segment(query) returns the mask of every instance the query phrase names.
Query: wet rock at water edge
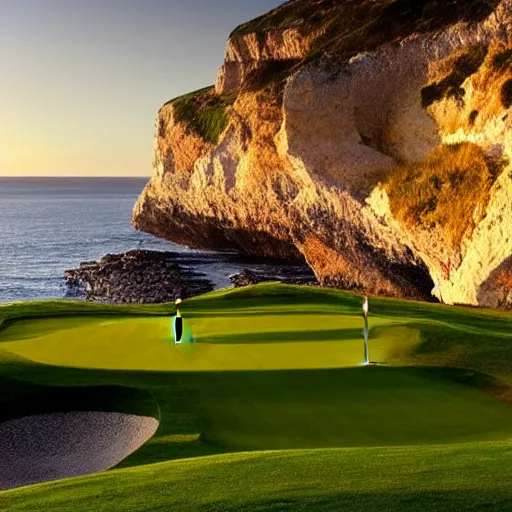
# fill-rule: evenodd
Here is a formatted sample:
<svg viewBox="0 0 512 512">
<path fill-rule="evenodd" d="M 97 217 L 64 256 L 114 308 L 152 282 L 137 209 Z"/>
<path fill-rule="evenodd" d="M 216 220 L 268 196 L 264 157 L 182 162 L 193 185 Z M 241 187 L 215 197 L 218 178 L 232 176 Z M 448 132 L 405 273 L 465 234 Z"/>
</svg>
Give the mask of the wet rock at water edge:
<svg viewBox="0 0 512 512">
<path fill-rule="evenodd" d="M 179 297 L 185 298 L 202 294 L 210 291 L 214 288 L 208 280 L 193 278 L 181 272 L 180 267 L 172 261 L 173 253 L 139 250 L 135 250 L 120 254 L 108 254 L 96 262 L 84 262 L 76 269 L 66 271 L 64 277 L 68 289 L 67 296 L 83 295 L 86 300 L 102 303 L 120 304 L 125 303 L 160 303 L 172 301 Z"/>
</svg>

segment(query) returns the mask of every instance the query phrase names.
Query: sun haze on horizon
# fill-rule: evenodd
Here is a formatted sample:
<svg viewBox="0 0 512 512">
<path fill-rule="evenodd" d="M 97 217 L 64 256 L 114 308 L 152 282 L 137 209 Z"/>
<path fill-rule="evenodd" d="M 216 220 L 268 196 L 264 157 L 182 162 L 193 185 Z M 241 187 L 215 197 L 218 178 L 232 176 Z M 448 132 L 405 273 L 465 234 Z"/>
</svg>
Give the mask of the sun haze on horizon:
<svg viewBox="0 0 512 512">
<path fill-rule="evenodd" d="M 86 2 L 79 0 L 0 0 L 0 109 L 2 116 L 0 127 L 0 176 L 149 176 L 151 172 L 154 119 L 158 108 L 170 98 L 214 83 L 217 70 L 222 62 L 227 36 L 236 26 L 282 3 L 278 0 L 259 0 L 252 2 L 233 0 L 90 0 Z"/>
</svg>

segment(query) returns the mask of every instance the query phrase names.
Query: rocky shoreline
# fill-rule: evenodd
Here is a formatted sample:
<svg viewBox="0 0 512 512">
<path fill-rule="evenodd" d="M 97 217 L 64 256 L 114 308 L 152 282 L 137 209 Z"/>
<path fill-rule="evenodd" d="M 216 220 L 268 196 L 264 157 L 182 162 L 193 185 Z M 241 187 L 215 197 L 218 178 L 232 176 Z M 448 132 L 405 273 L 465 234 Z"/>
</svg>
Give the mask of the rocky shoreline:
<svg viewBox="0 0 512 512">
<path fill-rule="evenodd" d="M 294 284 L 317 284 L 315 276 L 306 265 L 290 265 L 283 262 L 271 262 L 259 259 L 252 259 L 235 254 L 225 253 L 164 252 L 143 250 L 133 250 L 120 254 L 109 254 L 96 261 L 82 262 L 78 268 L 65 271 L 66 294 L 67 298 L 82 298 L 89 301 L 109 304 L 160 303 L 173 301 L 178 298 L 188 298 L 206 293 L 230 285 L 240 287 L 267 281 L 277 281 Z M 234 273 L 229 269 L 237 269 Z"/>
</svg>

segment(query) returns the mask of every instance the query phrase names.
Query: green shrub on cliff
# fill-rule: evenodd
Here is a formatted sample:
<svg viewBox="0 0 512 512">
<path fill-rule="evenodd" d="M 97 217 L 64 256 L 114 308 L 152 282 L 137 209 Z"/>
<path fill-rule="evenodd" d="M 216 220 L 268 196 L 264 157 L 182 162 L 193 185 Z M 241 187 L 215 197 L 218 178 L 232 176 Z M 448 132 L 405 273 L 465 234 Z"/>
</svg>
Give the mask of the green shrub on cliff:
<svg viewBox="0 0 512 512">
<path fill-rule="evenodd" d="M 181 122 L 187 125 L 188 129 L 201 137 L 206 141 L 214 144 L 218 142 L 220 136 L 228 124 L 228 115 L 226 109 L 234 103 L 234 96 L 230 95 L 216 95 L 213 87 L 208 87 L 176 98 L 167 103 L 174 105 L 174 116 L 176 122 Z"/>
<path fill-rule="evenodd" d="M 388 194 L 393 215 L 405 225 L 413 228 L 440 229 L 452 246 L 458 246 L 467 230 L 475 226 L 475 212 L 487 205 L 491 188 L 503 167 L 503 162 L 497 161 L 486 156 L 481 148 L 475 144 L 466 143 L 462 144 L 442 146 L 422 162 L 397 166 L 389 174 L 384 186 Z"/>
</svg>

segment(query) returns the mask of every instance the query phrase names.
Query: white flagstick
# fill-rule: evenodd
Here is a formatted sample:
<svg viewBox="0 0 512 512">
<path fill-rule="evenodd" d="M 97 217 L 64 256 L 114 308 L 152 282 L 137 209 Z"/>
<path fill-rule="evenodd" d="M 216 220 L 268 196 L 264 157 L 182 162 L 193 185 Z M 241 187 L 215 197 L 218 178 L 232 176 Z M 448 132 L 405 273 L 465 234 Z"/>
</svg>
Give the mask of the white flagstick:
<svg viewBox="0 0 512 512">
<path fill-rule="evenodd" d="M 177 299 L 175 302 L 176 311 L 177 315 L 176 316 L 180 317 L 181 315 L 179 311 L 179 308 L 182 303 L 183 303 L 182 299 Z"/>
<path fill-rule="evenodd" d="M 369 304 L 368 297 L 365 295 L 362 307 L 364 314 L 364 325 L 365 323 L 364 332 L 364 353 L 365 359 L 364 364 L 367 365 L 370 363 L 369 356 L 369 348 L 368 343 L 369 331 L 368 322 Z"/>
</svg>

